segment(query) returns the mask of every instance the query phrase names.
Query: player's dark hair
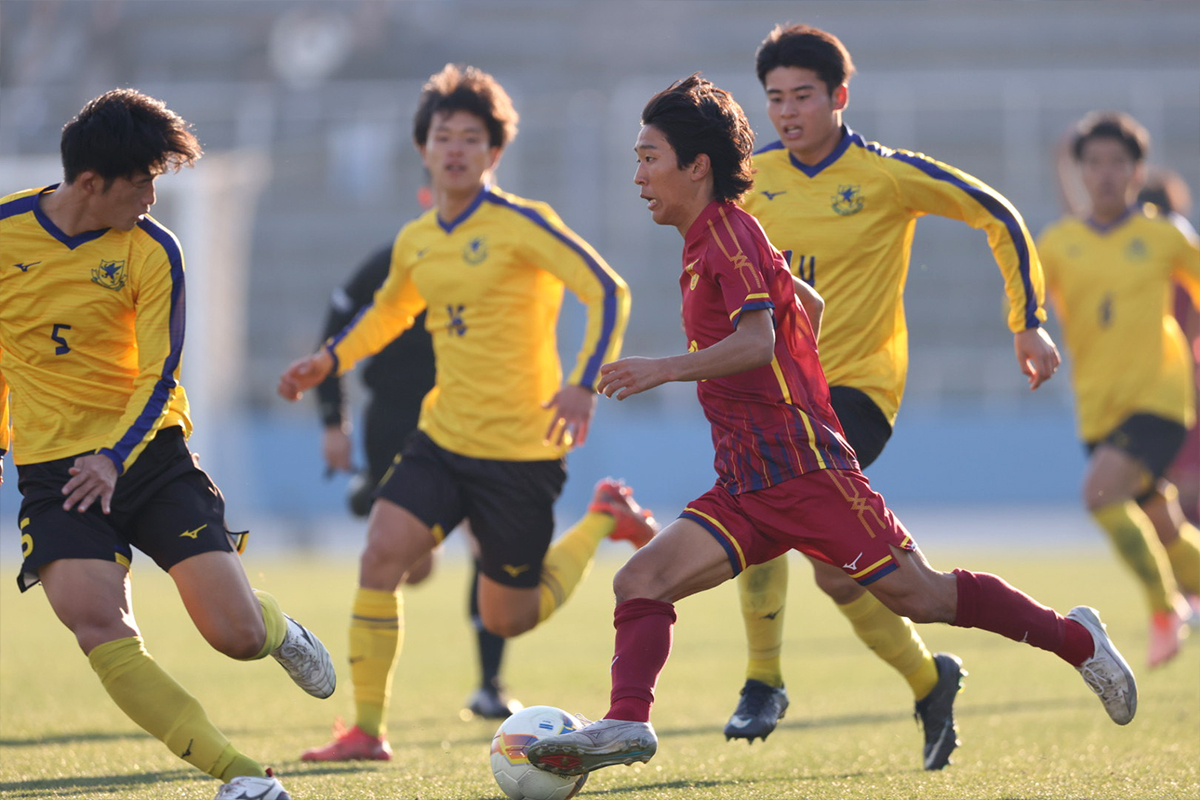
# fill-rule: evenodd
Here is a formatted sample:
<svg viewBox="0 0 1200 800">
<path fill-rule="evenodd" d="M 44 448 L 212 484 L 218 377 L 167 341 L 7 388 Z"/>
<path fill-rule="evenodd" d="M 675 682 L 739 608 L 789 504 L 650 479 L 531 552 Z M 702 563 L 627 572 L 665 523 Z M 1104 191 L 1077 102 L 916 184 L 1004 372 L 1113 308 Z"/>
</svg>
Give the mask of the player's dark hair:
<svg viewBox="0 0 1200 800">
<path fill-rule="evenodd" d="M 825 31 L 803 24 L 778 24 L 760 45 L 756 53 L 756 73 L 761 84 L 765 85 L 767 74 L 777 67 L 793 67 L 812 70 L 825 85 L 830 95 L 837 87 L 847 83 L 856 71 L 848 51 L 837 37 Z"/>
<path fill-rule="evenodd" d="M 132 89 L 113 89 L 89 101 L 63 129 L 60 146 L 65 182 L 71 184 L 83 171 L 92 170 L 105 179 L 106 188 L 116 179 L 144 172 L 154 176 L 192 164 L 201 157 L 203 151 L 189 124 L 162 102 Z"/>
<path fill-rule="evenodd" d="M 753 150 L 754 135 L 743 110 L 729 93 L 719 88 L 696 73 L 673 84 L 657 94 L 646 104 L 641 117 L 642 125 L 651 125 L 663 133 L 675 153 L 680 169 L 691 165 L 699 154 L 704 153 L 710 158 L 716 199 L 727 202 L 738 202 L 753 185 L 751 158 Z"/>
<path fill-rule="evenodd" d="M 1131 116 L 1122 112 L 1103 111 L 1089 113 L 1077 125 L 1072 144 L 1072 154 L 1077 161 L 1082 160 L 1084 148 L 1089 141 L 1096 139 L 1112 139 L 1121 143 L 1136 163 L 1143 161 L 1148 154 L 1150 138 L 1146 129 Z"/>
<path fill-rule="evenodd" d="M 488 132 L 490 146 L 503 148 L 514 139 L 517 133 L 519 117 L 508 94 L 493 76 L 474 67 L 465 65 L 447 64 L 441 71 L 431 76 L 424 86 L 419 101 L 413 124 L 413 139 L 420 148 L 425 146 L 434 115 L 440 113 L 450 114 L 459 111 L 465 111 L 478 117 L 483 121 Z"/>
</svg>

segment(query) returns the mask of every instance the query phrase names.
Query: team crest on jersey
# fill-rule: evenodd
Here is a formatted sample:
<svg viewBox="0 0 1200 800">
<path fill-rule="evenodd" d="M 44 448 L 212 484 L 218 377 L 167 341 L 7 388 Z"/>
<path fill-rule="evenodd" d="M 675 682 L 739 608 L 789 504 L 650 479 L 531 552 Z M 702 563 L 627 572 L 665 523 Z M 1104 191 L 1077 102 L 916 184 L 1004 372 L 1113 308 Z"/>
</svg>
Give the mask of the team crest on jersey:
<svg viewBox="0 0 1200 800">
<path fill-rule="evenodd" d="M 1147 256 L 1147 250 L 1145 242 L 1140 238 L 1134 238 L 1127 246 L 1125 252 L 1126 258 L 1137 261 L 1144 260 Z"/>
<path fill-rule="evenodd" d="M 684 266 L 685 272 L 691 276 L 690 279 L 689 289 L 694 291 L 698 285 L 699 275 L 693 271 L 693 267 L 700 261 L 698 260 Z"/>
<path fill-rule="evenodd" d="M 118 291 L 124 287 L 127 277 L 125 261 L 119 261 L 101 260 L 100 265 L 92 269 L 92 281 L 105 288 Z"/>
<path fill-rule="evenodd" d="M 488 256 L 488 252 L 486 238 L 482 237 L 477 237 L 469 242 L 463 250 L 463 258 L 468 264 L 477 265 L 483 262 Z"/>
<path fill-rule="evenodd" d="M 858 213 L 863 207 L 864 201 L 858 185 L 840 185 L 836 194 L 832 198 L 832 208 L 838 215 L 848 216 Z"/>
</svg>

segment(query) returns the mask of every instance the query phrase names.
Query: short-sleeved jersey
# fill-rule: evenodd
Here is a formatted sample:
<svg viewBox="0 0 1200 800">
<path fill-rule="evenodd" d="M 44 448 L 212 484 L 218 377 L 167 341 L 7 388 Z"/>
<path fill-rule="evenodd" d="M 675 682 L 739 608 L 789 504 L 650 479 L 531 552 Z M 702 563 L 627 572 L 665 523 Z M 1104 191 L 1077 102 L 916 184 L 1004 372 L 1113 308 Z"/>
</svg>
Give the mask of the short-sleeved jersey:
<svg viewBox="0 0 1200 800">
<path fill-rule="evenodd" d="M 39 209 L 39 197 L 55 190 L 58 185 L 16 193 L 0 199 L 0 370 L 10 390 L 14 461 L 19 464 L 47 461 L 92 450 L 108 455 L 122 473 L 162 427 L 178 425 L 191 434 L 187 396 L 178 380 L 185 325 L 184 261 L 178 241 L 171 232 L 146 215 L 129 231 L 105 229 L 67 236 Z"/>
<path fill-rule="evenodd" d="M 774 355 L 770 364 L 736 374 L 697 382 L 697 395 L 711 426 L 718 483 L 733 495 L 772 486 L 811 471 L 828 468 L 857 469 L 857 462 L 830 404 L 829 390 L 819 361 L 810 321 L 796 298 L 794 285 L 784 257 L 776 251 L 755 219 L 736 205 L 713 201 L 687 230 L 680 281 L 684 329 L 690 353 L 712 346 L 733 334 L 743 313 L 762 309 L 772 310 L 775 333 Z"/>
<path fill-rule="evenodd" d="M 1003 275 L 1009 307 L 1008 326 L 1015 333 L 1044 322 L 1042 274 L 1033 241 L 1019 213 L 1003 196 L 972 176 L 920 154 L 886 148 L 844 128 L 842 141 L 824 161 L 810 167 L 800 162 L 778 141 L 759 150 L 754 156 L 755 186 L 742 205 L 761 222 L 775 248 L 791 252 L 791 270 L 812 285 L 827 302 L 821 328 L 821 360 L 829 383 L 864 390 L 893 423 L 903 396 L 908 363 L 907 330 L 903 298 L 916 220 L 928 214 L 957 219 L 986 232 L 993 255 Z"/>
<path fill-rule="evenodd" d="M 568 448 L 544 441 L 552 413 L 543 407 L 563 383 L 555 333 L 565 285 L 586 305 L 587 319 L 583 344 L 567 382 L 593 389 L 601 364 L 617 358 L 631 307 L 627 285 L 584 240 L 567 228 L 549 206 L 486 187 L 457 219 L 445 223 L 433 209 L 404 227 L 394 242 L 389 275 L 369 308 L 326 344 L 343 372 L 360 359 L 378 351 L 410 325 L 422 308 L 427 308 L 426 325 L 433 339 L 437 380 L 423 402 L 419 428 L 443 448 L 469 457 L 518 461 L 560 458 Z"/>
<path fill-rule="evenodd" d="M 1190 426 L 1194 420 L 1192 365 L 1188 345 L 1173 314 L 1173 287 L 1176 282 L 1188 290 L 1194 304 L 1200 305 L 1200 249 L 1166 218 L 1133 209 L 1106 228 L 1071 216 L 1049 226 L 1038 239 L 1049 291 L 1070 358 L 1079 433 L 1084 442 L 1100 441 L 1132 413 L 1150 413 Z"/>
</svg>

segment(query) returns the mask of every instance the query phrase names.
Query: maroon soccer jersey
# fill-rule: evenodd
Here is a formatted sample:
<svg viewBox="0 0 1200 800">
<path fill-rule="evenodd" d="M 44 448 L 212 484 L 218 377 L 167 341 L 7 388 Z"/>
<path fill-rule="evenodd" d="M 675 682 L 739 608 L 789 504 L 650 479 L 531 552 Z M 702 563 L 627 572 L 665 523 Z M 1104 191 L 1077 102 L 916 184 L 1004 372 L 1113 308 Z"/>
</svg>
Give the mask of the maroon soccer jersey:
<svg viewBox="0 0 1200 800">
<path fill-rule="evenodd" d="M 712 346 L 733 333 L 743 312 L 771 308 L 776 338 L 772 363 L 738 374 L 697 382 L 697 394 L 711 426 L 719 484 L 733 494 L 765 488 L 814 470 L 830 468 L 858 469 L 857 462 L 830 404 L 829 390 L 819 360 L 810 322 L 796 298 L 792 278 L 782 255 L 771 245 L 756 219 L 735 205 L 713 201 L 695 221 L 686 234 L 681 279 L 683 322 L 690 352 Z"/>
</svg>

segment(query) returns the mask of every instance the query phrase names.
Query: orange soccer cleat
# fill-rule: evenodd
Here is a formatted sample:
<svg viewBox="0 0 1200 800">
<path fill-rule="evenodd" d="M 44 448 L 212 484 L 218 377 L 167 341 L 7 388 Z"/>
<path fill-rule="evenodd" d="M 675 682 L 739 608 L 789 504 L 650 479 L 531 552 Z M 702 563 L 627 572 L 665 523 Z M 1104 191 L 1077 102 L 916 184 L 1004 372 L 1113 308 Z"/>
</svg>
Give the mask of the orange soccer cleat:
<svg viewBox="0 0 1200 800">
<path fill-rule="evenodd" d="M 301 756 L 302 761 L 340 761 L 373 760 L 387 761 L 392 759 L 392 751 L 384 736 L 370 736 L 357 725 L 347 730 L 339 718 L 333 725 L 334 740 L 326 745 L 305 751 Z"/>
<path fill-rule="evenodd" d="M 588 512 L 608 514 L 614 518 L 615 526 L 608 538 L 615 540 L 629 540 L 637 549 L 645 546 L 659 530 L 659 525 L 649 510 L 641 507 L 632 497 L 633 489 L 622 482 L 609 477 L 597 483 L 593 499 Z"/>
</svg>

